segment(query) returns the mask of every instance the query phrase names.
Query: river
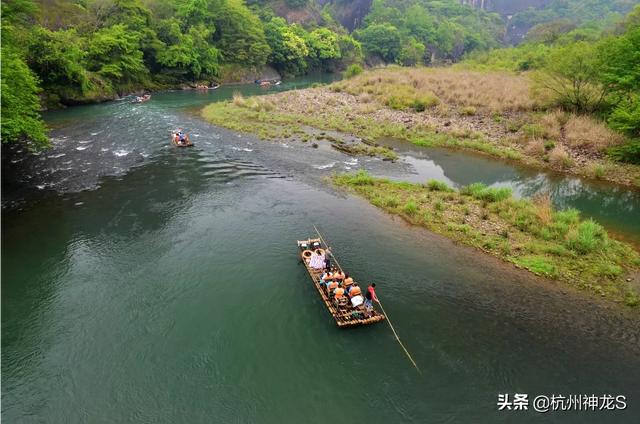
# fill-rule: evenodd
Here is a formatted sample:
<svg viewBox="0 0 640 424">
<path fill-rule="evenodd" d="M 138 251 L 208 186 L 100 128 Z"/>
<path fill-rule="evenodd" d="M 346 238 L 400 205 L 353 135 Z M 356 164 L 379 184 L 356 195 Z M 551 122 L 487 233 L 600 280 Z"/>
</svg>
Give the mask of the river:
<svg viewBox="0 0 640 424">
<path fill-rule="evenodd" d="M 3 192 L 2 249 L 2 418 L 8 422 L 104 422 L 409 423 L 606 422 L 635 423 L 640 415 L 640 317 L 534 277 L 427 231 L 414 229 L 358 199 L 333 190 L 322 179 L 334 171 L 365 167 L 375 174 L 399 178 L 424 172 L 412 162 L 420 153 L 404 155 L 399 163 L 346 156 L 321 143 L 318 148 L 291 142 L 267 142 L 206 125 L 197 115 L 198 107 L 240 91 L 248 95 L 261 92 L 254 86 L 237 86 L 206 93 L 174 92 L 155 94 L 150 102 L 138 105 L 122 102 L 72 108 L 47 115 L 56 147 L 38 157 L 13 164 L 26 172 Z M 422 373 L 412 367 L 385 323 L 345 331 L 336 328 L 297 258 L 295 240 L 312 235 L 314 224 L 324 231 L 343 266 L 362 282 L 377 281 L 379 297 Z M 498 393 L 627 395 L 629 406 L 624 411 L 570 412 L 497 411 Z M 179 124 L 189 131 L 196 146 L 190 149 L 170 148 L 168 131 Z M 302 88 L 315 80 L 285 82 L 276 89 Z"/>
</svg>

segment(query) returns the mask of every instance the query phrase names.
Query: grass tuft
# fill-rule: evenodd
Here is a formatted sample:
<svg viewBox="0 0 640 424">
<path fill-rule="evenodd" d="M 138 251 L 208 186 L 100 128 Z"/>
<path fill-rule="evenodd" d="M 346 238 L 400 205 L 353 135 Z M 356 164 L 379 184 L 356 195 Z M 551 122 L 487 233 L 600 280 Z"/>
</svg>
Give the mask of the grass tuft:
<svg viewBox="0 0 640 424">
<path fill-rule="evenodd" d="M 482 200 L 488 202 L 498 202 L 510 198 L 512 195 L 512 190 L 509 188 L 488 188 L 485 184 L 481 183 L 474 183 L 469 185 L 462 188 L 460 192 L 465 195 L 471 196 L 479 200 Z"/>
<path fill-rule="evenodd" d="M 426 185 L 429 190 L 432 191 L 453 192 L 451 191 L 455 191 L 444 182 L 432 179 L 428 181 Z"/>
</svg>

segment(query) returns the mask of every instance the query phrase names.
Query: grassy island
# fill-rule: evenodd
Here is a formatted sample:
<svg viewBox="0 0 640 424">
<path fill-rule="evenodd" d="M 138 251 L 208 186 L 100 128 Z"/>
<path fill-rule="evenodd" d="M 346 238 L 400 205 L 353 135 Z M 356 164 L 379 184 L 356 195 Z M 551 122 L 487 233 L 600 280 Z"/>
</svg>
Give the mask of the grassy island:
<svg viewBox="0 0 640 424">
<path fill-rule="evenodd" d="M 378 155 L 393 160 L 396 153 L 376 144 L 381 137 L 402 138 L 417 145 L 469 149 L 496 157 L 517 161 L 534 167 L 548 169 L 640 187 L 640 166 L 611 160 L 606 152 L 625 143 L 625 138 L 594 117 L 579 115 L 548 107 L 544 97 L 532 95 L 531 80 L 526 76 L 503 72 L 482 72 L 451 68 L 409 68 L 389 67 L 363 73 L 355 77 L 325 86 L 247 99 L 237 95 L 232 101 L 210 104 L 201 113 L 211 123 L 239 131 L 254 133 L 265 139 L 296 138 L 304 142 L 332 133 L 327 138 L 335 148 L 354 154 Z"/>
<path fill-rule="evenodd" d="M 423 184 L 413 184 L 372 177 L 363 170 L 355 174 L 336 175 L 332 179 L 334 184 L 362 196 L 374 205 L 401 217 L 410 223 L 423 227 L 457 241 L 482 250 L 541 276 L 556 280 L 630 306 L 637 306 L 640 302 L 640 295 L 627 281 L 626 277 L 640 268 L 640 255 L 631 246 L 611 238 L 599 224 L 590 219 L 581 219 L 579 211 L 572 209 L 559 211 L 553 210 L 549 197 L 541 196 L 531 200 L 517 200 L 512 197 L 509 188 L 493 188 L 477 183 L 455 190 L 441 182 L 433 180 Z"/>
</svg>

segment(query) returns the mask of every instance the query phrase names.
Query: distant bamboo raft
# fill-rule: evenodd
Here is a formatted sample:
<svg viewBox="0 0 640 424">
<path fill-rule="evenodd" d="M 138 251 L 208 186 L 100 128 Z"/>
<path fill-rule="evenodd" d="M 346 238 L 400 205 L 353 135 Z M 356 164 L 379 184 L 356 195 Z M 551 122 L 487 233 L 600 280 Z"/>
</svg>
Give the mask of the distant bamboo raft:
<svg viewBox="0 0 640 424">
<path fill-rule="evenodd" d="M 345 306 L 338 306 L 329 296 L 321 280 L 324 269 L 317 270 L 311 267 L 304 258 L 304 249 L 300 247 L 302 243 L 318 243 L 319 247 L 327 252 L 327 246 L 319 239 L 309 239 L 311 240 L 298 241 L 299 251 L 300 256 L 320 296 L 326 307 L 335 320 L 337 325 L 342 328 L 347 327 L 372 324 L 384 320 L 386 316 L 372 308 L 367 316 L 364 307 L 358 308 L 354 308 L 350 302 Z M 337 268 L 340 272 L 344 272 L 336 261 L 332 261 L 332 268 Z M 366 288 L 360 287 L 364 296 Z"/>
</svg>

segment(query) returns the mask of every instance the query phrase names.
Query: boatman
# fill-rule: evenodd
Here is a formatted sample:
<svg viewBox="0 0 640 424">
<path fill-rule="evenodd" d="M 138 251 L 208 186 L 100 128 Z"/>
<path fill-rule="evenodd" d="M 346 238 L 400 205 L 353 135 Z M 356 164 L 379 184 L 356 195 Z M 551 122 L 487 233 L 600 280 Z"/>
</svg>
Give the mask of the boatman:
<svg viewBox="0 0 640 424">
<path fill-rule="evenodd" d="M 365 297 L 366 297 L 365 302 L 366 307 L 370 309 L 371 308 L 373 307 L 372 302 L 374 301 L 379 302 L 379 301 L 376 295 L 375 290 L 376 285 L 377 284 L 373 283 L 368 287 Z"/>
<path fill-rule="evenodd" d="M 326 272 L 328 272 L 331 270 L 331 266 L 330 253 L 331 255 L 330 249 L 328 246 L 325 252 L 325 256 L 324 263 Z"/>
</svg>

